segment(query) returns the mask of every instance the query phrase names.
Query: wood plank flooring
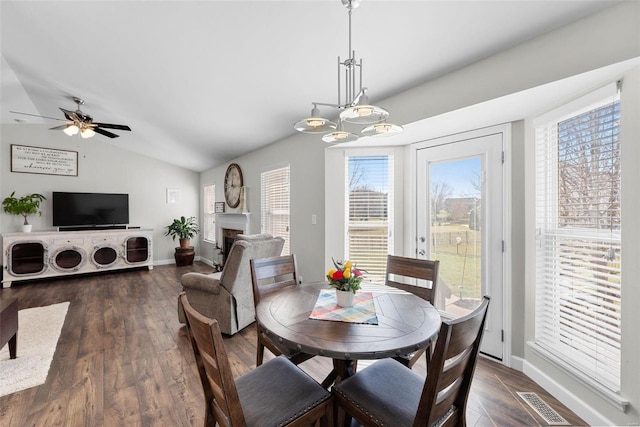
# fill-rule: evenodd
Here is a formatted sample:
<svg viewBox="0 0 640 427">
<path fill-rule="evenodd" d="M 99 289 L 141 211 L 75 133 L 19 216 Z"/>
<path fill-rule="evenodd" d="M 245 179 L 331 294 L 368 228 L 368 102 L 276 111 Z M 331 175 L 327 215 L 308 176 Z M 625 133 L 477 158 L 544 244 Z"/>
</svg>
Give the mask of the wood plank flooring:
<svg viewBox="0 0 640 427">
<path fill-rule="evenodd" d="M 158 266 L 151 271 L 145 269 L 18 283 L 9 288 L 0 290 L 0 298 L 19 297 L 19 309 L 70 301 L 69 309 L 53 361 L 45 384 L 0 398 L 0 425 L 4 427 L 45 426 L 202 426 L 204 402 L 192 352 L 185 329 L 176 318 L 177 297 L 181 290 L 180 276 L 189 271 L 209 272 L 212 268 L 197 262 L 190 267 Z M 548 425 L 516 395 L 517 390 L 536 392 L 574 426 L 586 424 L 524 375 L 487 359 L 482 359 L 478 364 L 470 398 L 467 419 L 468 426 L 543 426 Z M 225 340 L 235 376 L 242 375 L 255 366 L 255 327 L 251 325 L 238 334 Z M 330 371 L 331 359 L 316 357 L 300 366 L 319 381 Z M 423 360 L 413 368 L 419 373 L 426 374 Z"/>
</svg>

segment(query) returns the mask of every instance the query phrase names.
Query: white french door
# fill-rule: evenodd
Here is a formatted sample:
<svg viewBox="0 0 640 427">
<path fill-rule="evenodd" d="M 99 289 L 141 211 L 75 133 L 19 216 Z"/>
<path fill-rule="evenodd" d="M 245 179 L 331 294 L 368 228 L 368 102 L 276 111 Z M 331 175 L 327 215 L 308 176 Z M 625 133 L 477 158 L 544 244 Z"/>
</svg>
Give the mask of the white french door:
<svg viewBox="0 0 640 427">
<path fill-rule="evenodd" d="M 491 299 L 481 351 L 502 361 L 503 355 L 503 237 L 503 132 L 488 135 L 447 137 L 431 142 L 428 147 L 418 149 L 416 157 L 417 197 L 416 250 L 418 258 L 440 260 L 439 280 L 435 303 L 437 308 L 453 317 L 461 316 L 473 310 L 479 303 L 483 295 L 489 295 Z"/>
</svg>

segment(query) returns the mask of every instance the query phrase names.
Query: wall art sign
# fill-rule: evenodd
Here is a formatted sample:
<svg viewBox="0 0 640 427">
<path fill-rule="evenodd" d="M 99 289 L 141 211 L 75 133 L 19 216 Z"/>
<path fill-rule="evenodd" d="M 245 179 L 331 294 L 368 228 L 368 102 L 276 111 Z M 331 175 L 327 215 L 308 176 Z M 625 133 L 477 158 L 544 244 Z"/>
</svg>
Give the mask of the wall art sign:
<svg viewBox="0 0 640 427">
<path fill-rule="evenodd" d="M 17 145 L 11 144 L 11 172 L 54 175 L 74 176 L 78 176 L 78 153 L 79 152 L 28 146 Z"/>
<path fill-rule="evenodd" d="M 180 197 L 180 193 L 179 189 L 175 188 L 167 188 L 166 191 L 166 203 L 169 204 L 174 204 L 179 202 Z"/>
</svg>

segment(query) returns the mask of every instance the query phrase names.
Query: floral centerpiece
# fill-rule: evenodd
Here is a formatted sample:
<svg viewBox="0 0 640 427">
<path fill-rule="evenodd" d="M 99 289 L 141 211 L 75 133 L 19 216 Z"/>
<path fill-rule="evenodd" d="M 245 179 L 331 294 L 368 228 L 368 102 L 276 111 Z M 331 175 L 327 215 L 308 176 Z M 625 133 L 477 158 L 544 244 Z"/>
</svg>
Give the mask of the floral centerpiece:
<svg viewBox="0 0 640 427">
<path fill-rule="evenodd" d="M 335 268 L 330 269 L 327 273 L 327 277 L 330 287 L 337 289 L 335 290 L 352 292 L 354 295 L 360 288 L 360 286 L 363 279 L 361 271 L 356 268 L 352 261 L 348 260 L 343 262 L 332 259 Z"/>
</svg>

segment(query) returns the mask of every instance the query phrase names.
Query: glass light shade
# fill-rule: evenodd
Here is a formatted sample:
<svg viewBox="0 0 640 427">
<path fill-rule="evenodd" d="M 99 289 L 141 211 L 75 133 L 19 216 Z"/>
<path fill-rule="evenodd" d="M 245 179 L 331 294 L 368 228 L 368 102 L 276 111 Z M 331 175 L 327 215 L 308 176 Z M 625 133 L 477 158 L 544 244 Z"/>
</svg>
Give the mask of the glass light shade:
<svg viewBox="0 0 640 427">
<path fill-rule="evenodd" d="M 84 138 L 89 138 L 94 136 L 95 135 L 95 131 L 92 129 L 87 127 L 81 130 L 81 137 Z"/>
<path fill-rule="evenodd" d="M 358 136 L 352 133 L 345 131 L 341 130 L 337 130 L 322 137 L 322 140 L 327 143 L 341 143 L 352 142 L 358 140 Z"/>
<path fill-rule="evenodd" d="M 309 133 L 313 134 L 324 133 L 337 129 L 337 124 L 327 119 L 320 117 L 318 108 L 315 105 L 311 113 L 311 117 L 298 121 L 294 126 L 295 130 L 305 133 Z"/>
<path fill-rule="evenodd" d="M 379 123 L 366 127 L 360 133 L 365 136 L 379 137 L 392 136 L 400 133 L 404 130 L 401 126 L 385 122 Z"/>
<path fill-rule="evenodd" d="M 68 125 L 64 130 L 63 128 L 63 132 L 70 136 L 72 136 L 78 133 L 79 129 L 75 124 L 71 124 L 73 125 Z"/>
<path fill-rule="evenodd" d="M 357 105 L 346 109 L 340 113 L 340 119 L 353 124 L 372 124 L 381 122 L 387 119 L 389 113 L 384 109 L 377 106 L 367 104 L 361 105 Z"/>
</svg>

